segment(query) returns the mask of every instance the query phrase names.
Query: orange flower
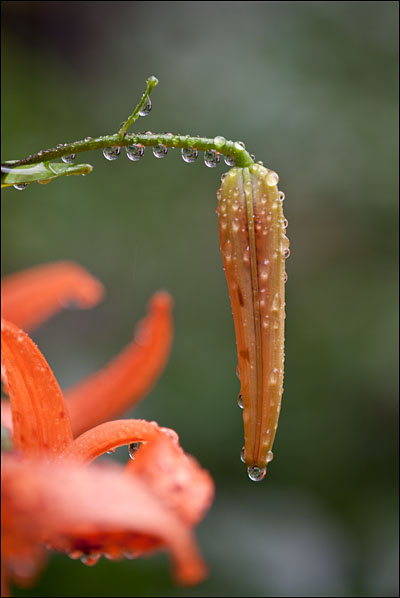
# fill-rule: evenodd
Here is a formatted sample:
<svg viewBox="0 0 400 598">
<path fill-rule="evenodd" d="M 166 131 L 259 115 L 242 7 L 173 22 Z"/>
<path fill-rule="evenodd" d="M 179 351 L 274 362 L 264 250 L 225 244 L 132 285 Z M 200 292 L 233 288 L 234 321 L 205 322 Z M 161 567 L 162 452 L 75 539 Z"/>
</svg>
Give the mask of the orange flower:
<svg viewBox="0 0 400 598">
<path fill-rule="evenodd" d="M 191 528 L 202 518 L 212 499 L 213 485 L 210 475 L 180 448 L 176 433 L 153 422 L 127 419 L 107 422 L 87 428 L 126 408 L 149 389 L 165 364 L 172 338 L 171 299 L 167 293 L 158 293 L 153 298 L 148 316 L 142 324 L 136 341 L 102 371 L 68 392 L 69 402 L 65 400 L 51 369 L 35 344 L 19 327 L 4 320 L 2 324 L 2 373 L 5 389 L 9 396 L 15 452 L 5 455 L 2 467 L 2 557 L 7 578 L 19 582 L 30 581 L 43 557 L 43 544 L 65 551 L 73 558 L 81 558 L 87 564 L 94 564 L 102 554 L 115 559 L 138 555 L 163 547 L 168 548 L 174 561 L 176 578 L 182 583 L 191 584 L 199 582 L 205 576 L 205 566 L 197 551 Z M 102 294 L 102 286 L 79 266 L 63 262 L 11 277 L 3 287 L 3 313 L 30 327 L 52 314 L 67 300 L 76 300 L 83 308 L 94 304 Z M 138 442 L 140 447 L 125 469 L 118 465 L 86 465 L 98 456 L 119 446 Z M 73 431 L 88 430 L 74 439 Z M 38 311 L 30 315 L 26 302 Z M 24 291 L 24 278 L 31 292 Z M 133 367 L 136 375 L 135 383 L 131 380 Z"/>
</svg>

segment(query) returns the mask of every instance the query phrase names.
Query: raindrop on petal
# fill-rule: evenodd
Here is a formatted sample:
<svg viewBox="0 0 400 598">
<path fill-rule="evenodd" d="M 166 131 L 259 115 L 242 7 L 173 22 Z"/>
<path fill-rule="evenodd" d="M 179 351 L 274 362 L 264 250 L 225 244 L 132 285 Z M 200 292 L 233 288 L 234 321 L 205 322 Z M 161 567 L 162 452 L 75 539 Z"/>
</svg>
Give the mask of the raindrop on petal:
<svg viewBox="0 0 400 598">
<path fill-rule="evenodd" d="M 133 442 L 135 443 L 130 443 L 128 449 L 129 453 L 129 457 L 133 460 L 135 459 L 135 454 L 140 447 L 141 446 L 141 442 Z"/>
<path fill-rule="evenodd" d="M 100 557 L 100 553 L 90 553 L 84 555 L 80 558 L 81 562 L 87 566 L 94 566 L 99 561 Z"/>
<path fill-rule="evenodd" d="M 18 184 L 14 184 L 13 187 L 18 190 L 24 190 L 28 185 L 28 183 L 20 183 Z"/>
<path fill-rule="evenodd" d="M 244 408 L 243 403 L 243 397 L 241 393 L 238 396 L 237 400 L 238 406 L 242 409 Z"/>
<path fill-rule="evenodd" d="M 240 459 L 242 463 L 245 463 L 245 447 L 243 446 L 240 452 Z"/>
</svg>

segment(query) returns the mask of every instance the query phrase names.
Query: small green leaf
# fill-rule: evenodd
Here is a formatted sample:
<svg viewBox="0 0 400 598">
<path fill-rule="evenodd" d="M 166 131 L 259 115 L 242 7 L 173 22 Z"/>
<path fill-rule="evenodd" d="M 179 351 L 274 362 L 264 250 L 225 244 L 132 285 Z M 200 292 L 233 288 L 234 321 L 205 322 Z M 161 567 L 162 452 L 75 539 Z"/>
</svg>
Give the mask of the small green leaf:
<svg viewBox="0 0 400 598">
<path fill-rule="evenodd" d="M 94 168 L 89 164 L 67 164 L 47 161 L 39 163 L 13 167 L 13 163 L 9 162 L 1 165 L 1 188 L 18 184 L 36 182 L 49 182 L 53 179 L 63 176 L 78 175 L 85 175 L 91 173 Z"/>
</svg>

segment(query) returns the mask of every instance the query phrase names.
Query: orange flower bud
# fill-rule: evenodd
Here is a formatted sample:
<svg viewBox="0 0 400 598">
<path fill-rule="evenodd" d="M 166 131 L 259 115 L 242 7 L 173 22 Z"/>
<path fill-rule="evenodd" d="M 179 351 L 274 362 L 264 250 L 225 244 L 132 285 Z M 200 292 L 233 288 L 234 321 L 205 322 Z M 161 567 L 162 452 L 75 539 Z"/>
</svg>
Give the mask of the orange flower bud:
<svg viewBox="0 0 400 598">
<path fill-rule="evenodd" d="M 223 178 L 218 194 L 218 215 L 220 243 L 233 313 L 238 355 L 238 373 L 241 383 L 241 389 L 238 401 L 243 410 L 245 444 L 241 459 L 247 464 L 249 477 L 256 482 L 264 477 L 267 463 L 273 459 L 272 447 L 277 427 L 283 389 L 285 299 L 284 294 L 286 277 L 285 259 L 289 254 L 289 241 L 285 234 L 287 223 L 283 216 L 282 203 L 285 194 L 278 191 L 277 184 L 279 179 L 276 173 L 258 164 L 254 164 L 247 168 L 233 168 Z"/>
</svg>

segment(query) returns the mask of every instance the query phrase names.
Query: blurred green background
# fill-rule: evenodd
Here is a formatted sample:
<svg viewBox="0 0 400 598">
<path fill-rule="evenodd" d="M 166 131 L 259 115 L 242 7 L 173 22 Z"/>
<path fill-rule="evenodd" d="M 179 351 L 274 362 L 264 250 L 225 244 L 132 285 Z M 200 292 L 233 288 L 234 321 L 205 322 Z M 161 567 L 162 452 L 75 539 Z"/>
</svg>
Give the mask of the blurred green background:
<svg viewBox="0 0 400 598">
<path fill-rule="evenodd" d="M 288 264 L 285 392 L 272 463 L 262 484 L 249 482 L 239 456 L 243 438 L 241 413 L 236 404 L 238 390 L 234 330 L 217 236 L 216 191 L 226 166 L 207 169 L 200 158 L 194 165 L 184 164 L 177 149 L 158 161 L 148 149 L 142 162 L 132 163 L 122 154 L 116 162 L 107 162 L 100 153 L 81 154 L 95 169 L 91 176 L 61 179 L 46 186 L 32 185 L 22 193 L 10 188 L 2 193 L 2 259 L 3 275 L 37 264 L 63 259 L 74 259 L 100 278 L 108 290 L 105 300 L 91 312 L 66 310 L 33 335 L 64 388 L 100 367 L 127 343 L 153 292 L 164 287 L 174 295 L 175 340 L 168 367 L 149 397 L 130 415 L 153 420 L 178 431 L 183 447 L 210 471 L 216 483 L 216 500 L 196 535 L 211 572 L 206 582 L 190 590 L 173 585 L 167 555 L 115 564 L 102 559 L 94 569 L 56 555 L 34 589 L 14 591 L 20 596 L 396 596 L 398 552 L 397 369 L 397 42 L 398 2 L 18 2 L 2 2 L 2 110 L 2 159 L 15 159 L 60 143 L 114 132 L 135 106 L 149 74 L 158 76 L 151 115 L 139 122 L 136 130 L 169 131 L 243 140 L 256 158 L 279 173 L 292 249 Z M 119 448 L 118 457 L 126 461 L 127 451 Z"/>
</svg>

